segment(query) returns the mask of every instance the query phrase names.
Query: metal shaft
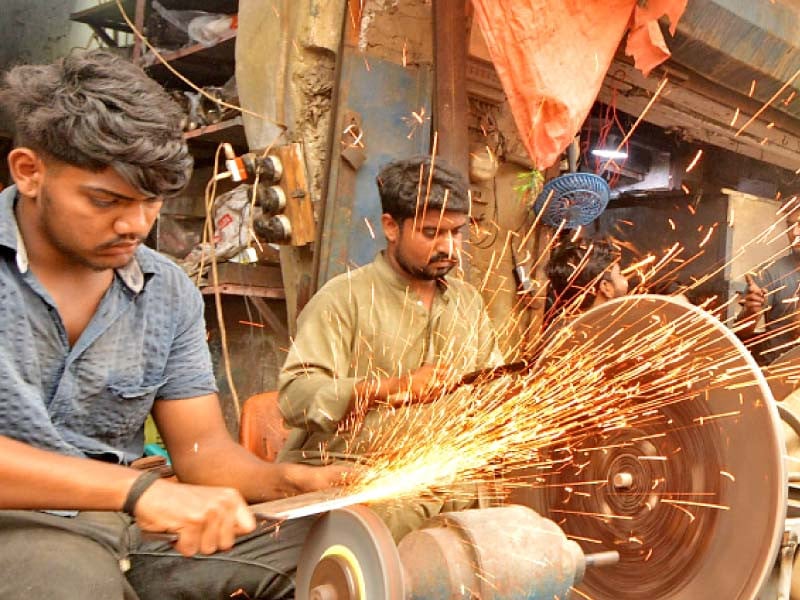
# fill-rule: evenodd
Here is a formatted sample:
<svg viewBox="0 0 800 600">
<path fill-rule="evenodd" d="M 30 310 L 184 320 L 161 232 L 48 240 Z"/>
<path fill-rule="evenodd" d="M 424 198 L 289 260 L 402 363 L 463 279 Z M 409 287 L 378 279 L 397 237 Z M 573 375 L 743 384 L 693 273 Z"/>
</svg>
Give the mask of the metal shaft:
<svg viewBox="0 0 800 600">
<path fill-rule="evenodd" d="M 603 566 L 618 564 L 620 557 L 618 551 L 604 551 L 585 555 L 585 563 L 586 567 Z"/>
</svg>

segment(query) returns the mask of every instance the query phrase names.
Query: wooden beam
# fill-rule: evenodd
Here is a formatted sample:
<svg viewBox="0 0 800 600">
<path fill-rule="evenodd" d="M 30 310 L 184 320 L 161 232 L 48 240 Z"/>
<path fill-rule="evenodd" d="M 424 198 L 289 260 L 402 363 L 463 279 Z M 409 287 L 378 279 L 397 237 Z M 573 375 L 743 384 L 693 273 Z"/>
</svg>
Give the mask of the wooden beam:
<svg viewBox="0 0 800 600">
<path fill-rule="evenodd" d="M 135 14 L 134 19 L 134 25 L 140 34 L 144 32 L 145 6 L 145 0 L 136 0 Z M 138 65 L 143 55 L 142 48 L 143 44 L 141 39 L 138 35 L 134 35 L 134 43 L 132 53 L 132 61 Z"/>
<path fill-rule="evenodd" d="M 467 181 L 469 168 L 469 145 L 467 119 L 469 109 L 467 97 L 466 81 L 467 27 L 464 0 L 434 0 L 434 54 L 435 76 L 434 108 L 433 113 L 435 129 L 438 133 L 438 154 L 462 173 Z"/>
<path fill-rule="evenodd" d="M 735 95 L 710 97 L 707 89 L 693 89 L 688 82 L 682 81 L 676 77 L 671 79 L 644 119 L 662 128 L 680 131 L 688 138 L 719 147 L 794 171 L 800 167 L 800 138 L 782 123 L 774 122 L 761 118 L 752 123 L 741 135 L 735 136 L 736 131 L 751 115 L 740 109 Z M 659 84 L 659 78 L 653 76 L 646 78 L 631 65 L 615 61 L 609 71 L 598 97 L 603 103 L 614 104 L 618 109 L 637 117 L 646 106 Z"/>
</svg>

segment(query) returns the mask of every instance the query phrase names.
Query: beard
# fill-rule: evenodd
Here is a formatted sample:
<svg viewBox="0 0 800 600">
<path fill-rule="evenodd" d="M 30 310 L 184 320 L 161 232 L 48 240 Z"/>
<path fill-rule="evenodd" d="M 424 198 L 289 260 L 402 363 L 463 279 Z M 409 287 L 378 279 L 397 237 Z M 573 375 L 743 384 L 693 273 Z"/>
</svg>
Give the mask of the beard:
<svg viewBox="0 0 800 600">
<path fill-rule="evenodd" d="M 427 265 L 419 266 L 415 266 L 410 263 L 402 253 L 398 246 L 395 250 L 394 257 L 398 265 L 411 277 L 415 279 L 429 281 L 441 279 L 447 275 L 454 267 L 456 263 L 449 255 L 441 253 L 434 254 L 430 257 Z M 447 266 L 441 267 L 434 267 L 432 263 L 447 261 L 451 263 Z"/>
</svg>

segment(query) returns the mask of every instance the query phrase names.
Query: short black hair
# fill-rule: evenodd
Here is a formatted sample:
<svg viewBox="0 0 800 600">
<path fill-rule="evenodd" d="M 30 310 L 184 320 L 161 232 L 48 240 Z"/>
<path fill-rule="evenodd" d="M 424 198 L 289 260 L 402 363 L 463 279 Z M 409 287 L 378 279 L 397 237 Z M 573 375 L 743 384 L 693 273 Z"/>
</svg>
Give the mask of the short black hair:
<svg viewBox="0 0 800 600">
<path fill-rule="evenodd" d="M 552 291 L 559 305 L 566 306 L 581 294 L 586 293 L 578 309 L 583 310 L 588 309 L 593 303 L 595 296 L 594 292 L 590 287 L 599 281 L 612 265 L 620 260 L 622 251 L 607 238 L 597 238 L 563 242 L 553 247 L 546 270 Z"/>
<path fill-rule="evenodd" d="M 391 216 L 397 221 L 415 217 L 422 209 L 439 211 L 445 210 L 469 215 L 470 207 L 468 186 L 463 176 L 441 159 L 423 155 L 419 155 L 388 163 L 380 169 L 376 179 L 381 200 L 382 212 Z"/>
<path fill-rule="evenodd" d="M 172 196 L 181 191 L 190 180 L 192 161 L 180 125 L 183 112 L 161 86 L 145 74 L 139 67 L 107 50 L 86 50 L 78 49 L 49 65 L 19 65 L 5 73 L 0 84 L 0 108 L 10 117 L 16 147 L 28 147 L 48 158 L 76 167 L 96 172 L 110 167 L 141 193 L 157 196 Z"/>
</svg>

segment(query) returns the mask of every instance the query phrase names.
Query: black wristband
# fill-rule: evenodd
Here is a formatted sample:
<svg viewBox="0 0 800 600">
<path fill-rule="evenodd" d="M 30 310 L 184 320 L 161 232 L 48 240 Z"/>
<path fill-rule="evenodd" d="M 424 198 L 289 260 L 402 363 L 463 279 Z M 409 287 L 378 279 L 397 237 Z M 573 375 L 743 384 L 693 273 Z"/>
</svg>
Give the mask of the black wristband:
<svg viewBox="0 0 800 600">
<path fill-rule="evenodd" d="M 130 516 L 134 516 L 134 512 L 137 502 L 147 489 L 156 481 L 161 478 L 160 474 L 156 469 L 144 472 L 136 478 L 128 492 L 122 510 Z"/>
</svg>

